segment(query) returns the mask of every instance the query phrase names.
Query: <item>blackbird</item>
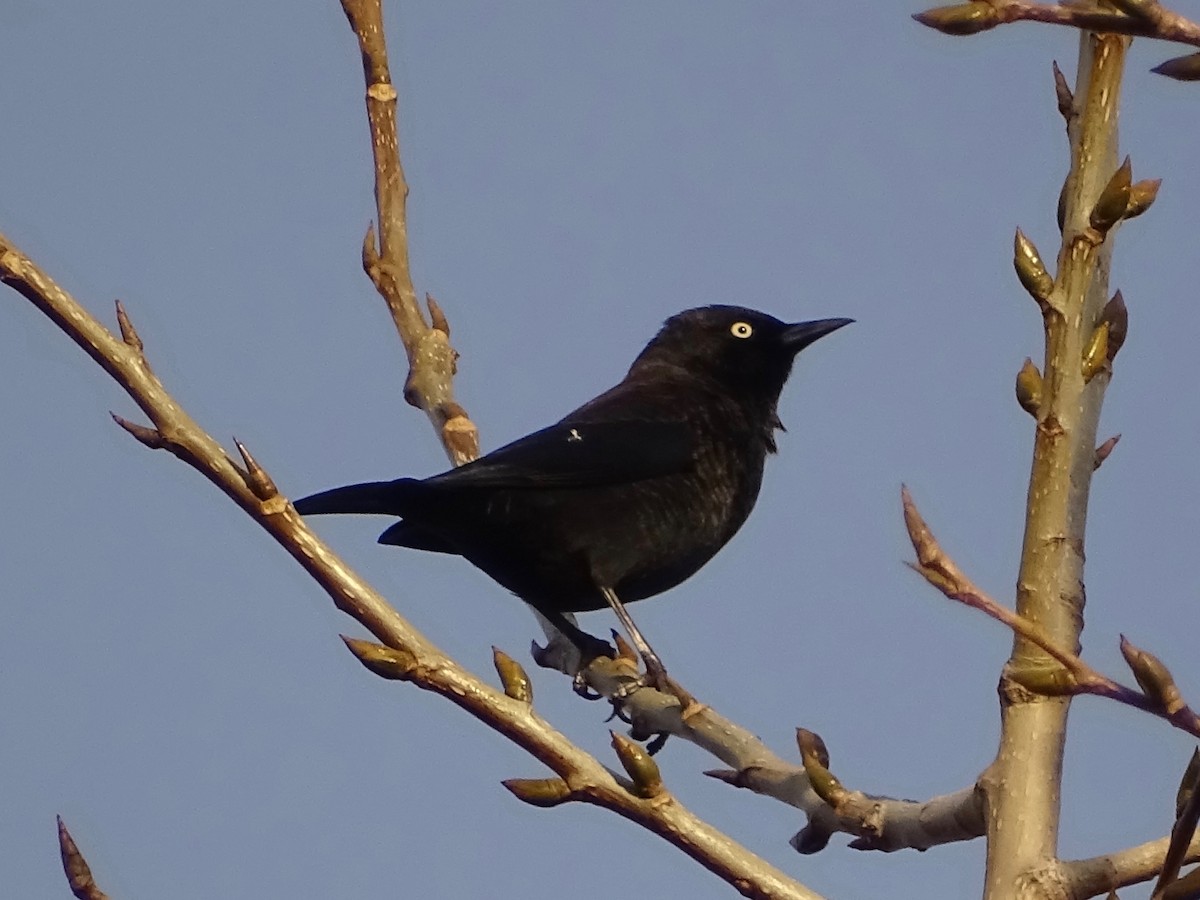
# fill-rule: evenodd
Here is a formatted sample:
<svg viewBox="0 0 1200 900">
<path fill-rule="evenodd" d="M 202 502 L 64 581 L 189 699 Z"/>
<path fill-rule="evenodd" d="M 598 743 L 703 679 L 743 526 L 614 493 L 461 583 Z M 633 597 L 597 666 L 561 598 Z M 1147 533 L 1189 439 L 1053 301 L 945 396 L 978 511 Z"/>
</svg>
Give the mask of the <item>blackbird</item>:
<svg viewBox="0 0 1200 900">
<path fill-rule="evenodd" d="M 611 651 L 607 643 L 584 632 L 563 615 L 610 606 L 634 640 L 654 684 L 665 683 L 665 670 L 622 605 L 658 594 L 686 580 L 718 552 L 744 523 L 759 495 L 766 455 L 776 451 L 774 431 L 783 428 L 775 408 L 798 351 L 854 320 L 835 318 L 788 324 L 762 312 L 736 306 L 716 305 L 687 310 L 670 318 L 637 357 L 623 380 L 555 423 L 459 467 L 425 479 L 404 478 L 337 487 L 294 502 L 300 514 L 352 513 L 393 515 L 403 518 L 380 534 L 380 543 L 462 556 L 541 613 L 589 658 Z"/>
</svg>

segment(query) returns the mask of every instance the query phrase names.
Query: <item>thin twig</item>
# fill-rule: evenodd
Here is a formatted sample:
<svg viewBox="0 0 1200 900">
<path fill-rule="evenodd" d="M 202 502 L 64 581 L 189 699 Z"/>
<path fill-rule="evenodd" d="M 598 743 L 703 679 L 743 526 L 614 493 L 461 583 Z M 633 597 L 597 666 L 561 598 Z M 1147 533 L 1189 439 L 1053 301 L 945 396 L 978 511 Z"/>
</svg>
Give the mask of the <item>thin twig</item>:
<svg viewBox="0 0 1200 900">
<path fill-rule="evenodd" d="M 952 6 L 941 7 L 914 14 L 913 18 L 929 27 L 955 34 L 977 33 L 1000 25 L 1023 21 L 1059 25 L 1083 30 L 1148 38 L 1200 47 L 1200 25 L 1152 0 L 1142 0 L 1136 4 L 1141 12 L 1137 15 L 1130 15 L 1120 11 L 1082 3 L 1042 3 L 1029 0 L 976 0 Z M 965 28 L 968 11 L 972 12 L 972 23 Z"/>
<path fill-rule="evenodd" d="M 429 322 L 421 310 L 411 276 L 408 251 L 406 205 L 408 189 L 400 157 L 396 109 L 398 96 L 390 76 L 380 0 L 342 0 L 342 7 L 359 42 L 366 87 L 366 106 L 374 158 L 378 245 L 374 228 L 368 228 L 362 248 L 363 268 L 388 306 L 410 364 L 404 390 L 405 401 L 427 413 L 451 462 L 456 466 L 479 456 L 478 430 L 462 406 L 454 399 L 453 382 L 458 355 L 449 342 L 449 327 L 445 314 L 431 296 L 427 298 Z"/>
<path fill-rule="evenodd" d="M 918 560 L 908 565 L 948 598 L 979 611 L 1005 625 L 1018 637 L 1037 647 L 1064 667 L 1066 678 L 1060 678 L 1051 673 L 1010 671 L 1008 676 L 1030 690 L 1050 696 L 1065 696 L 1088 694 L 1107 698 L 1156 715 L 1180 729 L 1200 738 L 1200 717 L 1181 701 L 1168 706 L 1143 692 L 1123 685 L 1097 671 L 1074 652 L 1059 645 L 1041 625 L 1000 604 L 975 585 L 947 555 L 919 513 L 908 489 L 903 487 L 902 498 L 906 526 Z"/>
</svg>

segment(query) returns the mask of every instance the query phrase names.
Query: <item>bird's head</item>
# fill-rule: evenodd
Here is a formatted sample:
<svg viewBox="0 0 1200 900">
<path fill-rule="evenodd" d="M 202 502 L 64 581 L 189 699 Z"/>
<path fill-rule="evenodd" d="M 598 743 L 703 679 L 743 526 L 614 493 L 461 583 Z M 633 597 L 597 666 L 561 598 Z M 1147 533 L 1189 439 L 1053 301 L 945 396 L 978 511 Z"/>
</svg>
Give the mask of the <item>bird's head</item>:
<svg viewBox="0 0 1200 900">
<path fill-rule="evenodd" d="M 789 324 L 765 313 L 737 306 L 713 305 L 684 311 L 670 318 L 635 361 L 632 370 L 663 365 L 675 366 L 696 375 L 713 379 L 732 391 L 774 404 L 791 371 L 796 354 L 820 338 L 854 321 L 847 318 L 832 318 Z"/>
</svg>

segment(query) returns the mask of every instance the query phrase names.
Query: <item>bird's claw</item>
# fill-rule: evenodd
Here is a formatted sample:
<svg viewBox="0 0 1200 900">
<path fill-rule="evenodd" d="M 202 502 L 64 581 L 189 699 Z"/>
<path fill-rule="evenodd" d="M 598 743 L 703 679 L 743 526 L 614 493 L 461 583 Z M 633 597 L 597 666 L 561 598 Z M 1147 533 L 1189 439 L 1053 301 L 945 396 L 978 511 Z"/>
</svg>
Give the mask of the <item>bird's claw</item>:
<svg viewBox="0 0 1200 900">
<path fill-rule="evenodd" d="M 604 695 L 591 689 L 586 680 L 582 671 L 575 673 L 572 679 L 572 689 L 577 695 L 586 700 L 590 701 L 594 701 L 602 699 Z"/>
</svg>

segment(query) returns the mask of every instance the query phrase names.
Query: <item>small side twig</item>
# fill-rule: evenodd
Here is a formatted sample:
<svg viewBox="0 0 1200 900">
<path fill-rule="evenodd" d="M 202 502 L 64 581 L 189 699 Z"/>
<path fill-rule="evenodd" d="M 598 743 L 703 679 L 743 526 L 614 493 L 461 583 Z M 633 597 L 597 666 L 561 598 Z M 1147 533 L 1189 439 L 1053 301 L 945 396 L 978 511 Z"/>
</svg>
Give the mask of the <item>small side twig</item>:
<svg viewBox="0 0 1200 900">
<path fill-rule="evenodd" d="M 1045 3 L 1032 0 L 969 0 L 952 5 L 935 7 L 913 15 L 915 21 L 949 35 L 961 36 L 977 34 L 1005 24 L 1024 21 L 1065 26 L 1081 30 L 1148 38 L 1200 47 L 1200 25 L 1165 7 L 1156 0 L 1112 0 L 1113 8 L 1081 3 Z M 1181 80 L 1200 80 L 1200 53 L 1167 61 L 1154 69 L 1156 73 Z"/>
<path fill-rule="evenodd" d="M 1049 696 L 1089 694 L 1108 698 L 1156 715 L 1182 730 L 1200 738 L 1200 717 L 1183 701 L 1166 667 L 1155 657 L 1122 638 L 1122 651 L 1143 690 L 1139 691 L 1121 684 L 1097 671 L 1072 650 L 1062 647 L 1036 622 L 1000 604 L 975 585 L 945 552 L 918 511 L 907 488 L 902 487 L 902 498 L 905 523 L 918 560 L 908 565 L 948 598 L 980 611 L 1007 626 L 1014 634 L 1039 648 L 1062 666 L 1061 670 L 1007 671 L 1007 677 L 1024 688 Z"/>
</svg>

